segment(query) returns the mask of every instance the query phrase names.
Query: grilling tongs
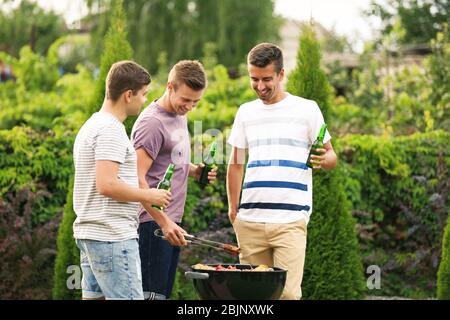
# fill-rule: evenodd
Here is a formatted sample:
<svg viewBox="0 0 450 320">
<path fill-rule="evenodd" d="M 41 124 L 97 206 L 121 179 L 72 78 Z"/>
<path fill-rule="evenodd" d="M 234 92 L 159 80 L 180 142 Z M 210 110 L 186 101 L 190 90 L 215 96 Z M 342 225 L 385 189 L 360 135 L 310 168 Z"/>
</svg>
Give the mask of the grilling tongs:
<svg viewBox="0 0 450 320">
<path fill-rule="evenodd" d="M 224 251 L 232 255 L 239 255 L 240 250 L 239 247 L 229 244 L 222 243 L 214 241 L 198 238 L 192 235 L 185 234 L 184 236 L 188 244 L 193 244 L 211 248 L 222 251 Z M 154 233 L 154 235 L 163 239 L 166 239 L 163 234 L 162 230 L 160 229 L 156 229 Z"/>
</svg>

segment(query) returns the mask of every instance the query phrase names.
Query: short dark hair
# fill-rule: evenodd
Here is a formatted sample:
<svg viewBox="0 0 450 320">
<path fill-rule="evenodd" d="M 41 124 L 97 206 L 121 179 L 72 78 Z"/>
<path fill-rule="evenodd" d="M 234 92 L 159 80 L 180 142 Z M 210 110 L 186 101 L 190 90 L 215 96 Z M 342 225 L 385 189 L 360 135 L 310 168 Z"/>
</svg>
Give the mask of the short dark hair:
<svg viewBox="0 0 450 320">
<path fill-rule="evenodd" d="M 109 70 L 106 80 L 106 97 L 114 102 L 118 100 L 123 92 L 131 89 L 135 96 L 137 93 L 143 86 L 151 83 L 151 77 L 147 70 L 138 64 L 132 61 L 125 60 L 114 63 Z"/>
<path fill-rule="evenodd" d="M 193 90 L 198 91 L 204 89 L 207 85 L 207 80 L 205 71 L 203 65 L 199 61 L 193 60 L 183 60 L 175 64 L 171 70 L 169 74 L 169 81 L 173 84 L 175 91 L 183 83 Z"/>
<path fill-rule="evenodd" d="M 252 65 L 260 68 L 264 68 L 274 62 L 277 74 L 283 69 L 283 54 L 281 49 L 277 45 L 270 43 L 260 43 L 251 49 L 248 55 L 248 63 Z"/>
</svg>

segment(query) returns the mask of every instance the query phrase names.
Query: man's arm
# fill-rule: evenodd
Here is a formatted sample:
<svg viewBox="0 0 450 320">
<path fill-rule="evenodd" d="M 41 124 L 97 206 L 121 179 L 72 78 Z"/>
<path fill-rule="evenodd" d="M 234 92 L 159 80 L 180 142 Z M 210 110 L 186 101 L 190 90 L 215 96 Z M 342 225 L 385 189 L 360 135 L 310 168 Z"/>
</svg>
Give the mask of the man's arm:
<svg viewBox="0 0 450 320">
<path fill-rule="evenodd" d="M 244 170 L 245 158 L 245 149 L 233 147 L 230 159 L 228 166 L 227 175 L 227 192 L 229 212 L 228 212 L 230 221 L 233 223 L 237 215 L 240 198 Z"/>
<path fill-rule="evenodd" d="M 188 244 L 184 238 L 183 234 L 186 234 L 186 232 L 174 222 L 163 212 L 156 209 L 152 207 L 152 204 L 147 201 L 141 203 L 144 208 L 153 218 L 160 227 L 164 235 L 169 241 L 173 245 L 180 246 Z M 136 149 L 137 159 L 137 163 L 139 184 L 140 188 L 162 193 L 162 192 L 167 192 L 166 190 L 149 189 L 149 185 L 147 183 L 145 178 L 153 163 L 153 160 L 143 148 Z"/>
<path fill-rule="evenodd" d="M 315 149 L 322 155 L 312 155 L 311 158 L 311 162 L 313 165 L 313 169 L 323 169 L 327 171 L 331 170 L 335 168 L 337 164 L 337 156 L 332 146 L 331 141 L 329 141 L 325 144 L 323 149 Z"/>
<path fill-rule="evenodd" d="M 150 190 L 145 190 L 133 187 L 126 184 L 118 177 L 119 163 L 114 161 L 104 160 L 96 160 L 96 190 L 102 195 L 121 202 L 135 202 L 152 201 L 153 197 Z"/>
</svg>

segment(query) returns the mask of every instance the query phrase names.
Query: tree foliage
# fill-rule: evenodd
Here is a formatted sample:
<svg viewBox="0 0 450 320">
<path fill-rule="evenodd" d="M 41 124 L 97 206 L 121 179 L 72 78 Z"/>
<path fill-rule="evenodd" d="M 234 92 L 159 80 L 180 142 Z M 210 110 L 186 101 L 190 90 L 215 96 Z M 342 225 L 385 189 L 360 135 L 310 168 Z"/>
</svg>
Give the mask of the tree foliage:
<svg viewBox="0 0 450 320">
<path fill-rule="evenodd" d="M 440 264 L 438 273 L 437 290 L 437 298 L 443 300 L 450 300 L 450 217 L 448 220 L 447 226 L 445 229 L 442 246 L 442 259 Z"/>
<path fill-rule="evenodd" d="M 116 1 L 113 11 L 113 16 L 110 28 L 104 42 L 105 51 L 101 59 L 100 74 L 96 82 L 95 91 L 90 106 L 84 116 L 85 120 L 100 108 L 103 102 L 105 91 L 105 82 L 107 74 L 112 64 L 120 60 L 126 60 L 131 58 L 132 50 L 126 38 L 126 18 L 123 10 L 121 1 Z M 80 296 L 79 290 L 74 290 L 67 287 L 66 281 L 68 277 L 67 268 L 71 266 L 79 266 L 79 253 L 74 240 L 72 226 L 76 216 L 73 210 L 73 204 L 72 200 L 73 190 L 73 180 L 72 178 L 67 197 L 67 201 L 64 210 L 63 218 L 59 230 L 57 243 L 58 247 L 58 253 L 55 264 L 53 296 L 54 299 L 73 299 Z"/>
<path fill-rule="evenodd" d="M 331 94 L 332 90 L 325 73 L 321 68 L 321 51 L 319 42 L 317 41 L 312 27 L 306 25 L 302 30 L 299 48 L 297 54 L 297 63 L 296 67 L 288 76 L 287 90 L 292 93 L 302 96 L 307 99 L 311 99 L 317 102 L 326 121 L 329 121 L 328 112 L 329 114 Z"/>
<path fill-rule="evenodd" d="M 303 296 L 307 299 L 361 299 L 364 286 L 362 264 L 355 229 L 355 221 L 351 215 L 349 202 L 342 186 L 344 176 L 339 166 L 335 171 L 327 172 L 315 172 L 313 178 L 313 211 L 309 225 L 303 287 Z M 321 109 L 327 123 L 329 119 L 330 99 L 330 87 L 325 74 L 320 65 L 321 54 L 319 45 L 311 28 L 306 27 L 303 31 L 300 40 L 300 46 L 297 57 L 297 67 L 289 76 L 288 91 L 293 94 L 316 101 Z"/>
<path fill-rule="evenodd" d="M 444 31 L 438 33 L 432 41 L 432 54 L 424 58 L 423 63 L 401 66 L 393 70 L 388 74 L 379 70 L 386 70 L 386 65 L 368 53 L 361 55 L 361 69 L 353 71 L 350 77 L 346 78 L 349 90 L 345 97 L 339 97 L 331 108 L 332 125 L 333 131 L 344 134 L 349 133 L 384 135 L 407 135 L 419 132 L 428 132 L 439 129 L 450 130 L 450 78 L 450 50 L 448 26 L 444 26 Z"/>
<path fill-rule="evenodd" d="M 154 74 L 157 70 L 157 61 L 163 51 L 167 56 L 167 62 L 170 66 L 182 59 L 198 59 L 202 57 L 205 43 L 214 42 L 217 46 L 217 54 L 220 62 L 229 68 L 237 69 L 240 63 L 244 63 L 247 52 L 257 43 L 263 41 L 273 41 L 277 39 L 280 20 L 274 16 L 273 11 L 274 5 L 273 0 L 214 0 L 125 0 L 123 4 L 129 20 L 129 40 L 135 51 L 135 60 L 147 67 Z M 109 4 L 116 0 L 106 1 L 91 0 L 89 3 L 95 18 L 94 43 L 98 43 L 105 33 L 109 18 Z M 101 47 L 97 47 L 96 57 L 101 53 Z"/>
<path fill-rule="evenodd" d="M 28 45 L 36 52 L 42 55 L 46 53 L 48 49 L 53 42 L 67 31 L 63 18 L 53 12 L 47 12 L 43 9 L 39 7 L 36 3 L 29 0 L 21 0 L 19 5 L 14 9 L 9 12 L 2 10 L 0 12 L 0 51 L 5 51 L 12 55 L 17 57 L 22 47 Z"/>
<path fill-rule="evenodd" d="M 390 34 L 395 28 L 396 23 L 400 23 L 401 27 L 405 30 L 405 36 L 399 41 L 404 44 L 428 44 L 430 40 L 435 38 L 437 33 L 443 30 L 443 24 L 449 22 L 450 8 L 448 0 L 389 0 L 381 2 L 372 0 L 370 9 L 366 11 L 366 15 L 373 15 L 381 19 L 382 25 L 381 34 Z"/>
<path fill-rule="evenodd" d="M 103 103 L 105 95 L 105 83 L 108 71 L 115 62 L 122 60 L 130 60 L 133 55 L 133 51 L 127 39 L 127 19 L 123 7 L 123 2 L 120 0 L 114 1 L 114 6 L 112 12 L 111 25 L 104 39 L 103 52 L 101 56 L 101 61 L 99 75 L 96 81 L 96 88 L 91 106 L 86 115 L 88 117 L 99 109 Z"/>
</svg>

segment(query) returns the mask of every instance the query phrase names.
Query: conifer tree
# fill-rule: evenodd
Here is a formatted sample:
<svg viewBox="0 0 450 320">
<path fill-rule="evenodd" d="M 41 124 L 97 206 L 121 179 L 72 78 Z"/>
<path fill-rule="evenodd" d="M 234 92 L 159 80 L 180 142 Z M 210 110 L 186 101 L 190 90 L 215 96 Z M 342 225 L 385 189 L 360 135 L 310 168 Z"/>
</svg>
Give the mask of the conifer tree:
<svg viewBox="0 0 450 320">
<path fill-rule="evenodd" d="M 170 66 L 182 59 L 200 59 L 203 55 L 204 45 L 209 42 L 215 42 L 220 63 L 231 69 L 237 69 L 240 63 L 244 63 L 246 54 L 253 46 L 262 41 L 275 41 L 279 39 L 279 29 L 281 25 L 281 19 L 274 14 L 274 0 L 128 0 L 124 0 L 124 7 L 129 20 L 129 40 L 135 51 L 135 60 L 154 73 L 159 72 L 157 61 L 161 51 L 167 52 L 167 61 Z M 94 42 L 105 33 L 105 26 L 110 16 L 108 8 L 110 2 L 116 0 L 89 0 L 91 9 L 98 8 L 102 9 L 96 11 L 92 42 Z M 102 49 L 99 45 L 93 48 L 97 55 Z"/>
<path fill-rule="evenodd" d="M 79 251 L 73 237 L 73 223 L 76 217 L 74 212 L 72 199 L 73 195 L 73 177 L 70 182 L 67 198 L 62 221 L 59 228 L 57 243 L 57 249 L 58 251 L 55 264 L 53 295 L 53 299 L 75 299 L 81 296 L 78 284 L 74 277 L 81 275 L 81 270 L 72 269 L 71 266 L 79 266 Z M 112 14 L 111 25 L 104 41 L 104 53 L 101 59 L 101 63 L 99 76 L 96 82 L 96 89 L 88 113 L 85 115 L 87 119 L 93 113 L 99 110 L 103 102 L 105 93 L 105 80 L 108 72 L 113 63 L 122 60 L 129 60 L 132 56 L 132 49 L 126 38 L 126 17 L 122 7 L 122 0 L 118 0 L 114 2 L 113 16 Z M 70 287 L 75 285 L 75 288 Z"/>
<path fill-rule="evenodd" d="M 96 88 L 91 106 L 90 113 L 87 114 L 87 118 L 93 113 L 99 110 L 103 102 L 105 94 L 105 82 L 108 71 L 115 62 L 122 60 L 127 60 L 131 59 L 133 55 L 133 51 L 127 39 L 127 35 L 126 16 L 122 6 L 122 0 L 115 0 L 112 15 L 111 24 L 105 37 L 103 46 L 104 50 L 101 59 L 99 74 L 96 84 Z"/>
<path fill-rule="evenodd" d="M 363 270 L 355 228 L 355 221 L 351 215 L 350 206 L 343 188 L 343 177 L 338 165 L 334 170 L 329 172 L 315 171 L 313 175 L 313 210 L 308 227 L 308 233 L 304 275 L 302 285 L 302 294 L 305 299 L 313 300 L 318 299 L 361 299 L 364 288 Z M 304 28 L 300 41 L 300 47 L 298 52 L 296 69 L 289 75 L 287 89 L 291 93 L 317 102 L 323 114 L 327 125 L 330 120 L 329 115 L 331 87 L 324 72 L 320 66 L 321 54 L 320 47 L 311 26 Z"/>
<path fill-rule="evenodd" d="M 54 270 L 54 276 L 53 291 L 52 293 L 53 299 L 65 299 L 77 299 L 81 297 L 80 284 L 81 286 L 81 270 L 79 260 L 79 251 L 75 243 L 72 226 L 75 219 L 75 214 L 73 210 L 73 176 L 70 180 L 66 202 L 63 213 L 63 218 L 60 224 L 57 239 L 57 253 Z"/>
<path fill-rule="evenodd" d="M 438 272 L 437 279 L 437 298 L 441 300 L 450 300 L 450 218 L 448 218 L 447 225 L 445 229 L 444 234 L 442 246 L 442 256 Z"/>
</svg>

